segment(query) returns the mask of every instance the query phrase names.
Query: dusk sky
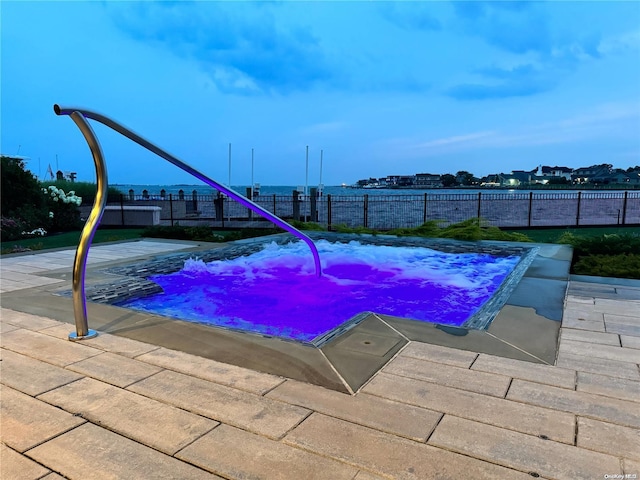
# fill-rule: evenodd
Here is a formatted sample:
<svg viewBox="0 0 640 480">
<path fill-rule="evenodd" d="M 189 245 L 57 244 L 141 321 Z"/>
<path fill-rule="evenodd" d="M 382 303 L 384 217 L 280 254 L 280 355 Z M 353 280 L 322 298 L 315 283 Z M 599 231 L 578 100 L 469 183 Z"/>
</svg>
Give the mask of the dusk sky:
<svg viewBox="0 0 640 480">
<path fill-rule="evenodd" d="M 86 142 L 71 119 L 54 115 L 53 103 L 96 110 L 120 122 L 220 182 L 228 182 L 228 144 L 232 144 L 231 185 L 249 185 L 251 178 L 251 148 L 255 151 L 254 181 L 266 185 L 305 185 L 305 146 L 309 146 L 309 186 L 319 183 L 321 148 L 324 153 L 322 182 L 326 185 L 350 184 L 361 178 L 420 173 L 453 173 L 464 169 L 478 176 L 546 165 L 576 167 L 607 163 L 623 168 L 640 164 L 640 2 L 523 2 L 180 2 L 63 2 L 1 1 L 1 152 L 29 157 L 27 166 L 42 179 L 49 165 L 77 173 L 79 181 L 95 181 L 95 170 Z M 93 121 L 106 157 L 110 184 L 195 184 L 198 180 Z"/>
</svg>

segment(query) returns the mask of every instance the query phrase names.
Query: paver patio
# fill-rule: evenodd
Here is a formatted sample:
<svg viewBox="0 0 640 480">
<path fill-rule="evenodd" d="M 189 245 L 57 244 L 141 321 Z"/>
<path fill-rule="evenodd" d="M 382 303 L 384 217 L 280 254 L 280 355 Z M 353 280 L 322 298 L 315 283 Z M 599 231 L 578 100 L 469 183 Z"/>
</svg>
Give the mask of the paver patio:
<svg viewBox="0 0 640 480">
<path fill-rule="evenodd" d="M 583 479 L 638 478 L 640 471 L 640 285 L 631 283 L 623 287 L 571 280 L 566 301 L 556 366 L 545 365 L 417 342 L 410 342 L 353 397 L 314 385 L 211 360 L 106 333 L 75 344 L 65 339 L 73 326 L 42 316 L 1 308 L 0 414 L 0 477 L 4 479 L 169 479 L 225 478 L 230 479 L 407 479 L 512 478 Z M 65 281 L 45 276 L 48 271 L 70 267 L 74 256 L 67 250 L 0 259 L 2 293 Z M 178 243 L 145 241 L 92 247 L 89 260 L 97 263 L 184 248 Z"/>
</svg>

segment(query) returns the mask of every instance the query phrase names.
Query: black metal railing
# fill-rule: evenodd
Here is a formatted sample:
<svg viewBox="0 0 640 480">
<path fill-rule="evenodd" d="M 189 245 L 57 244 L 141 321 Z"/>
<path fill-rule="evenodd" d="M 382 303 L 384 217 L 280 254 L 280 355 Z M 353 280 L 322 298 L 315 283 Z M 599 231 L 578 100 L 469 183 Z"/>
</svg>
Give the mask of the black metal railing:
<svg viewBox="0 0 640 480">
<path fill-rule="evenodd" d="M 418 226 L 430 220 L 440 221 L 445 225 L 480 217 L 490 225 L 501 227 L 533 227 L 607 225 L 640 225 L 640 191 L 618 191 L 614 192 L 512 193 L 488 193 L 484 192 L 452 194 L 427 193 L 419 195 L 341 195 L 305 196 L 296 192 L 289 195 L 259 195 L 252 198 L 253 202 L 283 219 L 316 222 L 331 229 L 339 225 L 385 230 Z M 223 227 L 238 226 L 259 227 L 266 223 L 246 208 L 223 195 L 202 195 L 194 191 L 184 194 L 127 194 L 108 197 L 108 205 L 125 207 L 135 205 L 161 207 L 160 222 L 166 225 L 207 225 Z"/>
</svg>

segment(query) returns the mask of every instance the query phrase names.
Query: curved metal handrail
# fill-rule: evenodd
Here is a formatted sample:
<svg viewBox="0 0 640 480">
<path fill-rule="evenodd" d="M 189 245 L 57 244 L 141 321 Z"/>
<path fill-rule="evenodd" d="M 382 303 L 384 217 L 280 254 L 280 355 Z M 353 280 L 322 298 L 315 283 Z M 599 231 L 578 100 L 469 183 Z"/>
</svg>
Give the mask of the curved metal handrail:
<svg viewBox="0 0 640 480">
<path fill-rule="evenodd" d="M 318 251 L 314 243 L 309 237 L 299 230 L 244 196 L 215 181 L 124 126 L 101 114 L 81 108 L 69 107 L 62 107 L 56 104 L 52 107 L 57 115 L 69 115 L 80 129 L 91 150 L 96 168 L 98 192 L 88 220 L 83 229 L 74 261 L 72 287 L 76 333 L 68 335 L 70 340 L 86 339 L 98 334 L 94 331 L 88 329 L 85 292 L 84 285 L 87 255 L 94 235 L 106 205 L 107 187 L 107 179 L 106 166 L 100 146 L 96 136 L 85 117 L 95 120 L 112 129 L 173 164 L 217 190 L 221 191 L 241 204 L 297 237 L 308 245 L 312 253 L 314 260 L 316 275 L 321 277 L 322 271 Z"/>
<path fill-rule="evenodd" d="M 87 257 L 92 240 L 97 229 L 106 205 L 108 188 L 108 180 L 106 166 L 101 148 L 96 136 L 90 125 L 80 113 L 74 111 L 70 116 L 82 133 L 91 151 L 96 169 L 97 187 L 97 193 L 89 216 L 83 228 L 74 260 L 72 275 L 72 294 L 76 332 L 70 333 L 68 338 L 73 341 L 97 337 L 97 332 L 88 328 L 85 289 L 85 276 Z"/>
</svg>

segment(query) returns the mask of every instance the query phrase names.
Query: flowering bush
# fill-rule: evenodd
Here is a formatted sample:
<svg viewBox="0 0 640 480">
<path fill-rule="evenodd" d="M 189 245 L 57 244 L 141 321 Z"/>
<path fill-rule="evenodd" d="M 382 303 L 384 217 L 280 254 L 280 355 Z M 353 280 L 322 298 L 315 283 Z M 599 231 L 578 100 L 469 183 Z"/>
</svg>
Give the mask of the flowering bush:
<svg viewBox="0 0 640 480">
<path fill-rule="evenodd" d="M 0 238 L 4 241 L 9 241 L 16 240 L 22 237 L 22 231 L 24 231 L 25 226 L 24 222 L 20 221 L 19 219 L 8 217 L 2 216 L 0 222 Z"/>
<path fill-rule="evenodd" d="M 38 236 L 46 236 L 47 232 L 44 228 L 38 228 L 28 232 L 24 231 L 20 233 L 24 236 L 33 236 L 31 237 Z"/>
<path fill-rule="evenodd" d="M 75 195 L 75 191 L 72 190 L 67 193 L 62 189 L 51 185 L 41 190 L 47 199 L 49 226 L 51 231 L 67 231 L 79 229 L 81 225 L 79 206 L 81 205 L 82 201 L 81 197 Z"/>
<path fill-rule="evenodd" d="M 68 194 L 62 190 L 51 184 L 48 188 L 42 188 L 44 195 L 49 195 L 54 202 L 61 202 L 67 204 L 75 204 L 76 206 L 80 206 L 82 202 L 82 198 L 75 195 L 75 191 L 71 190 Z M 51 217 L 51 212 L 49 212 Z"/>
</svg>

